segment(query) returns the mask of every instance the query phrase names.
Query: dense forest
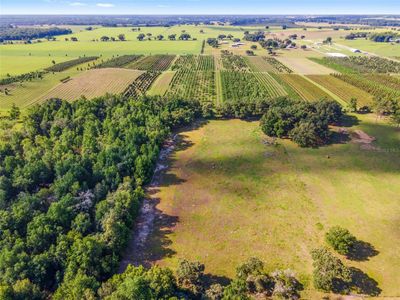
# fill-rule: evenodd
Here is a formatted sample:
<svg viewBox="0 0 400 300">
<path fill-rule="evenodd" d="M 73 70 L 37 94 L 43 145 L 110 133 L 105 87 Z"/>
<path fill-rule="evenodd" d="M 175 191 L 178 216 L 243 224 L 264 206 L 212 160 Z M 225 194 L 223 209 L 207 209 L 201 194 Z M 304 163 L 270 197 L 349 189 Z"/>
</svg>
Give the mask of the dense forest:
<svg viewBox="0 0 400 300">
<path fill-rule="evenodd" d="M 73 32 L 69 29 L 54 27 L 45 28 L 23 27 L 0 27 L 0 42 L 8 40 L 27 40 L 34 39 L 51 37 L 59 35 L 69 34 Z"/>
<path fill-rule="evenodd" d="M 143 194 L 143 187 L 151 178 L 160 147 L 172 128 L 192 121 L 198 114 L 197 103 L 177 100 L 163 101 L 157 98 L 141 99 L 125 98 L 117 96 L 109 96 L 90 101 L 84 99 L 71 103 L 59 100 L 51 100 L 44 104 L 30 109 L 23 121 L 22 129 L 12 130 L 8 128 L 2 131 L 0 154 L 0 280 L 5 290 L 16 289 L 21 285 L 27 285 L 25 289 L 34 290 L 43 297 L 55 291 L 55 299 L 66 299 L 64 295 L 75 280 L 83 280 L 87 284 L 104 280 L 114 273 L 118 265 L 121 250 L 125 248 L 130 230 Z"/>
</svg>

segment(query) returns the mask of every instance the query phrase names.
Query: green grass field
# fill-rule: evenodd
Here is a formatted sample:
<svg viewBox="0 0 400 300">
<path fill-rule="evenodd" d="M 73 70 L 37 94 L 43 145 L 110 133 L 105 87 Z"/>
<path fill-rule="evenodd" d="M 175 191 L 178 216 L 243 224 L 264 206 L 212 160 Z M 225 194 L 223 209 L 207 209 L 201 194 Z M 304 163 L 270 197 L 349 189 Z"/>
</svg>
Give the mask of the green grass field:
<svg viewBox="0 0 400 300">
<path fill-rule="evenodd" d="M 373 115 L 363 115 L 358 126 L 352 126 L 350 130 L 360 129 L 378 138 L 376 145 L 382 152 L 363 150 L 355 143 L 335 144 L 317 149 L 303 149 L 286 140 L 279 141 L 280 146 L 267 146 L 262 142 L 266 137 L 261 133 L 257 122 L 247 122 L 238 120 L 212 121 L 198 129 L 181 132 L 177 148 L 169 160 L 170 167 L 161 178 L 160 184 L 152 189 L 151 194 L 162 217 L 148 242 L 149 255 L 148 259 L 159 264 L 174 267 L 180 258 L 203 261 L 206 266 L 206 271 L 214 275 L 232 277 L 235 272 L 235 266 L 252 256 L 256 256 L 264 260 L 269 271 L 279 268 L 292 268 L 305 287 L 304 298 L 321 299 L 321 295 L 314 290 L 311 282 L 312 262 L 309 250 L 324 245 L 323 234 L 330 226 L 339 225 L 346 227 L 361 240 L 370 243 L 380 253 L 363 261 L 344 261 L 348 265 L 358 268 L 378 283 L 382 296 L 399 297 L 400 293 L 396 278 L 400 264 L 398 227 L 394 225 L 398 222 L 400 194 L 400 166 L 399 153 L 400 131 L 381 120 L 376 123 Z"/>
<path fill-rule="evenodd" d="M 361 39 L 357 40 L 350 40 L 340 39 L 342 40 L 337 40 L 337 43 L 340 44 L 353 48 L 354 48 L 369 52 L 379 55 L 390 57 L 394 57 L 399 56 L 400 50 L 400 46 L 399 44 L 383 43 L 374 42 L 369 40 L 365 40 Z"/>
</svg>

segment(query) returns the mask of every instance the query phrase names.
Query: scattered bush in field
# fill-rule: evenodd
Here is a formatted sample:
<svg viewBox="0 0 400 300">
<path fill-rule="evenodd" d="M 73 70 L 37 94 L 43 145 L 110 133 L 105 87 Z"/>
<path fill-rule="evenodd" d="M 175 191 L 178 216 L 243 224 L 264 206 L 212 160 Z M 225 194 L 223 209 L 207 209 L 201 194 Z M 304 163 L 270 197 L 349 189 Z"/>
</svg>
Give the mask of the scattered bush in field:
<svg viewBox="0 0 400 300">
<path fill-rule="evenodd" d="M 314 286 L 318 289 L 326 291 L 342 292 L 347 290 L 349 285 L 351 281 L 351 273 L 349 269 L 344 265 L 340 259 L 332 255 L 328 250 L 324 248 L 314 249 L 311 253 L 312 256 L 314 269 L 313 274 Z"/>
<path fill-rule="evenodd" d="M 45 69 L 46 70 L 52 72 L 60 72 L 77 65 L 87 62 L 95 60 L 99 57 L 95 56 L 91 56 L 93 57 L 83 57 L 76 59 L 70 60 L 65 62 L 59 63 Z"/>
<path fill-rule="evenodd" d="M 250 258 L 242 264 L 237 267 L 236 270 L 236 277 L 240 279 L 244 279 L 245 280 L 250 275 L 259 275 L 263 273 L 264 265 L 264 264 L 260 259 L 253 257 L 251 258 Z"/>
<path fill-rule="evenodd" d="M 335 227 L 330 228 L 328 232 L 326 233 L 325 238 L 328 244 L 335 250 L 340 254 L 344 255 L 348 255 L 354 246 L 357 240 L 356 239 L 348 230 L 339 226 L 335 226 Z"/>
<path fill-rule="evenodd" d="M 142 57 L 142 55 L 123 55 L 113 58 L 112 58 L 95 66 L 95 68 L 108 68 L 119 67 L 123 67 L 131 63 L 136 61 Z"/>
</svg>

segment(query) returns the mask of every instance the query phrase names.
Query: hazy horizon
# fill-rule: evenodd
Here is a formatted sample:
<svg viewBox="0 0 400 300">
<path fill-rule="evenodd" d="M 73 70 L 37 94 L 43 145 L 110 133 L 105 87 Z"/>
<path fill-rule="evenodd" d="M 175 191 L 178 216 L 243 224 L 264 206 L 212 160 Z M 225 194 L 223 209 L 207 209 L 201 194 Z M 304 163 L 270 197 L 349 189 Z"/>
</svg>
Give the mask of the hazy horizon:
<svg viewBox="0 0 400 300">
<path fill-rule="evenodd" d="M 326 1 L 308 0 L 304 1 L 288 0 L 283 0 L 278 2 L 258 0 L 250 0 L 245 2 L 238 0 L 219 0 L 215 1 L 207 0 L 139 0 L 134 2 L 127 0 L 47 0 L 32 1 L 24 0 L 2 0 L 0 7 L 0 11 L 1 15 L 111 15 L 336 15 L 379 15 L 393 15 L 400 14 L 400 1 L 394 0 L 383 0 L 378 2 L 370 0 L 356 0 L 350 1 L 344 0 Z"/>
</svg>

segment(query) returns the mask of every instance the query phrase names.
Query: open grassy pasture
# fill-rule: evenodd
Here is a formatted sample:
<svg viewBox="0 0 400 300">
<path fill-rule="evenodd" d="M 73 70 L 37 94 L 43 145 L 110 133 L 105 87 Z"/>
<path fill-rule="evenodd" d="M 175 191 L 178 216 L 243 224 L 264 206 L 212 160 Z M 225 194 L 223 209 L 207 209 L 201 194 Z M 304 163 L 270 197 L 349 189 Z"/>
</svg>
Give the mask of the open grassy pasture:
<svg viewBox="0 0 400 300">
<path fill-rule="evenodd" d="M 336 42 L 339 44 L 342 44 L 349 47 L 362 50 L 368 52 L 378 55 L 390 57 L 394 57 L 399 56 L 400 50 L 400 44 L 384 43 L 373 42 L 373 41 L 363 39 L 355 40 L 350 40 L 340 39 L 342 40 Z"/>
<path fill-rule="evenodd" d="M 311 82 L 309 81 L 301 75 L 295 74 L 279 74 L 280 78 L 282 78 L 297 94 L 301 96 L 301 98 L 308 101 L 312 101 L 320 99 L 325 97 L 327 98 L 331 98 L 329 94 L 328 94 Z"/>
<path fill-rule="evenodd" d="M 400 297 L 400 290 L 396 279 L 400 265 L 400 238 L 398 230 L 400 191 L 400 162 L 399 155 L 400 131 L 381 120 L 376 123 L 373 115 L 361 116 L 360 124 L 350 128 L 350 130 L 360 129 L 378 138 L 376 145 L 382 152 L 362 150 L 359 145 L 353 143 L 335 144 L 317 149 L 301 149 L 288 140 L 279 141 L 279 146 L 267 146 L 262 141 L 267 138 L 261 133 L 257 122 L 230 120 L 211 121 L 198 129 L 180 132 L 176 149 L 168 161 L 169 167 L 161 177 L 160 184 L 150 189 L 151 199 L 156 202 L 160 214 L 148 244 L 148 255 L 145 259 L 153 263 L 174 267 L 180 258 L 203 261 L 206 266 L 206 271 L 214 275 L 234 277 L 236 265 L 253 256 L 263 259 L 270 272 L 276 268 L 292 268 L 305 286 L 304 298 L 321 299 L 321 295 L 315 292 L 311 283 L 312 261 L 309 253 L 311 249 L 324 245 L 324 233 L 330 226 L 339 225 L 346 227 L 360 240 L 371 243 L 378 254 L 359 261 L 344 260 L 346 264 L 358 268 L 366 275 L 367 281 L 376 280 L 382 296 Z"/>
<path fill-rule="evenodd" d="M 101 96 L 107 93 L 115 94 L 123 92 L 129 84 L 133 82 L 144 71 L 113 68 L 106 68 L 102 69 L 92 69 L 72 78 L 68 81 L 64 83 L 60 83 L 46 94 L 40 97 L 39 102 L 51 98 L 58 98 L 72 101 L 84 96 L 89 99 Z"/>
<path fill-rule="evenodd" d="M 370 94 L 331 75 L 308 75 L 307 77 L 313 81 L 324 87 L 339 97 L 346 102 L 349 103 L 351 98 L 356 98 L 359 106 L 367 105 L 371 105 L 374 97 Z"/>
<path fill-rule="evenodd" d="M 29 56 L 29 52 L 23 54 L 13 53 L 9 51 L 3 51 L 3 46 L 5 45 L 0 45 L 0 78 L 6 77 L 7 74 L 13 75 L 17 75 L 46 68 L 53 65 L 52 61 L 54 60 L 57 63 L 59 63 L 73 59 L 77 57 L 72 57 L 63 55 L 51 56 L 46 55 L 34 56 Z"/>
</svg>

